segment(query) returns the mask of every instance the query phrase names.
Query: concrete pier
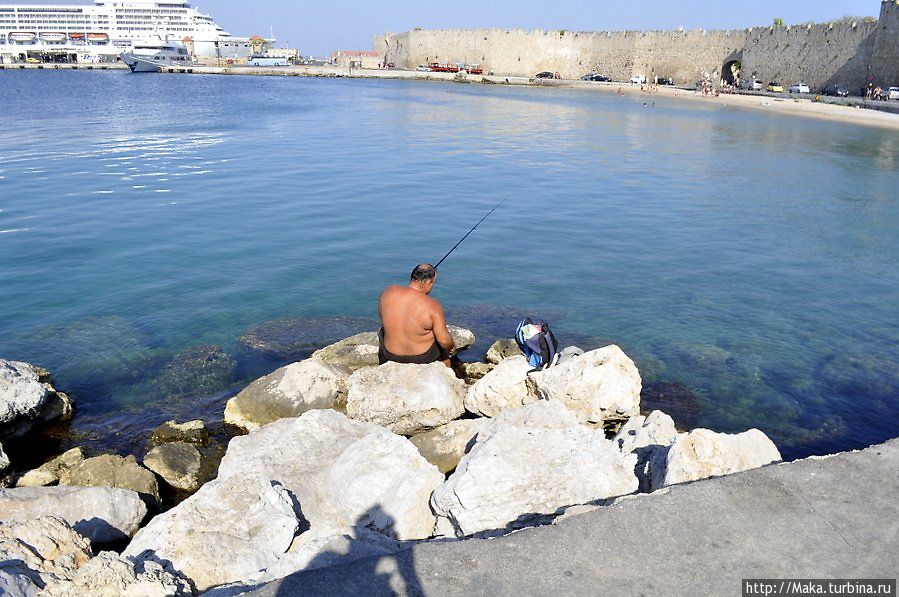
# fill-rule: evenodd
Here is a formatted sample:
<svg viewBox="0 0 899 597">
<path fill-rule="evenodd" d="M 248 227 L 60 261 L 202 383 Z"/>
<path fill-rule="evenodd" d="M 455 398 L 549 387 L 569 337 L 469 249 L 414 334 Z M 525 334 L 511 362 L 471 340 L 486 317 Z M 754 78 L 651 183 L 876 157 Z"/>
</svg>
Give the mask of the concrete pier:
<svg viewBox="0 0 899 597">
<path fill-rule="evenodd" d="M 771 466 L 721 478 L 672 487 L 663 492 L 620 500 L 618 504 L 571 517 L 556 525 L 525 530 L 498 539 L 419 544 L 394 556 L 363 559 L 341 566 L 298 573 L 257 590 L 253 595 L 264 596 L 353 594 L 362 595 L 404 594 L 409 595 L 741 595 L 743 578 L 896 578 L 899 562 L 899 438 L 865 450 Z"/>
</svg>

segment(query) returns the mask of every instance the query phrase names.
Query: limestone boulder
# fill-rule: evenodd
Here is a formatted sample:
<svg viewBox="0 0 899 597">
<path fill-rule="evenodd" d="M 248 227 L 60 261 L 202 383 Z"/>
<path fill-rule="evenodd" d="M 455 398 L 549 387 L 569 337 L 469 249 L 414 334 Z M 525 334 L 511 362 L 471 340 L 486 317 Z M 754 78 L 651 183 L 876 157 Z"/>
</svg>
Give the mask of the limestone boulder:
<svg viewBox="0 0 899 597">
<path fill-rule="evenodd" d="M 316 359 L 307 359 L 281 368 L 272 373 L 253 382 L 236 396 L 228 401 L 225 411 L 225 422 L 249 430 L 254 430 L 277 419 L 297 417 L 310 410 L 332 408 L 344 405 L 346 393 L 346 376 L 334 366 Z"/>
<path fill-rule="evenodd" d="M 428 505 L 429 496 L 444 478 L 434 465 L 429 463 L 408 440 L 378 426 L 351 420 L 342 414 L 331 410 L 315 410 L 295 419 L 282 419 L 246 436 L 233 438 L 219 469 L 219 478 L 243 477 L 255 473 L 277 480 L 295 497 L 301 508 L 303 516 L 314 529 L 364 526 L 402 540 L 427 538 L 432 535 L 435 519 Z M 283 449 L 294 445 L 298 449 Z"/>
<path fill-rule="evenodd" d="M 147 507 L 137 493 L 127 490 L 108 487 L 32 487 L 8 489 L 0 489 L 0 512 L 5 521 L 25 521 L 49 514 L 65 520 L 74 530 L 94 543 L 103 543 L 127 539 L 135 534 L 147 513 Z"/>
<path fill-rule="evenodd" d="M 455 471 L 433 494 L 432 507 L 441 520 L 437 529 L 460 536 L 525 525 L 537 517 L 558 514 L 571 505 L 585 504 L 632 493 L 638 489 L 638 481 L 634 473 L 637 457 L 632 454 L 623 454 L 614 443 L 605 438 L 603 431 L 580 425 L 577 416 L 558 401 L 542 401 L 501 413 L 484 427 L 469 453 L 463 457 Z"/>
<path fill-rule="evenodd" d="M 459 417 L 464 411 L 463 400 L 466 389 L 465 383 L 456 377 L 451 369 L 440 363 L 421 365 L 389 362 L 377 367 L 360 369 L 349 378 L 346 413 L 350 418 L 379 425 L 396 433 L 404 435 L 412 435 L 441 426 Z"/>
<path fill-rule="evenodd" d="M 151 434 L 151 442 L 157 445 L 165 443 L 176 442 L 185 442 L 200 445 L 206 445 L 209 441 L 209 433 L 206 428 L 205 423 L 201 420 L 194 420 L 183 423 L 178 423 L 175 421 L 168 421 L 158 426 Z"/>
<path fill-rule="evenodd" d="M 84 460 L 84 454 L 82 448 L 77 447 L 71 449 L 47 462 L 36 469 L 29 471 L 19 478 L 16 484 L 17 487 L 36 487 L 49 486 L 58 483 L 61 475 L 78 465 Z"/>
<path fill-rule="evenodd" d="M 173 597 L 188 596 L 193 594 L 189 583 L 171 572 L 159 563 L 151 561 L 143 561 L 139 567 L 132 561 L 113 552 L 102 552 L 78 569 L 71 581 L 57 583 L 42 594 L 47 597 L 119 597 L 123 596 L 140 597 Z"/>
<path fill-rule="evenodd" d="M 535 372 L 528 376 L 530 390 L 535 396 L 547 400 L 560 400 L 577 415 L 582 422 L 601 424 L 622 421 L 639 414 L 641 379 L 635 364 L 618 346 L 610 345 L 569 359 L 543 371 Z"/>
<path fill-rule="evenodd" d="M 514 339 L 501 339 L 494 342 L 488 349 L 486 353 L 486 360 L 488 363 L 497 364 L 508 358 L 516 356 L 521 356 L 522 352 L 517 343 Z"/>
<path fill-rule="evenodd" d="M 185 442 L 173 442 L 160 445 L 150 450 L 143 460 L 144 466 L 158 475 L 170 486 L 181 491 L 194 492 L 208 479 L 204 465 L 204 459 L 199 450 L 192 444 Z"/>
<path fill-rule="evenodd" d="M 477 419 L 462 419 L 451 422 L 430 431 L 414 436 L 410 440 L 427 460 L 445 474 L 454 470 L 463 456 L 467 453 L 479 432 L 490 419 L 482 418 Z"/>
<path fill-rule="evenodd" d="M 27 363 L 0 359 L 0 439 L 21 436 L 38 424 L 55 420 L 63 420 L 71 417 L 74 411 L 73 404 L 66 394 L 59 392 L 52 386 L 50 377 L 47 371 Z"/>
<path fill-rule="evenodd" d="M 79 568 L 87 563 L 92 554 L 89 541 L 76 532 L 62 518 L 47 515 L 23 521 L 7 521 L 5 515 L 0 522 L 0 595 L 9 595 L 19 597 L 30 597 L 61 582 L 71 580 Z"/>
<path fill-rule="evenodd" d="M 667 486 L 711 477 L 731 474 L 763 466 L 781 460 L 781 456 L 775 444 L 760 430 L 753 429 L 737 434 L 726 434 L 700 428 L 684 434 L 679 434 L 667 452 L 664 465 L 656 467 L 653 471 L 651 482 L 652 490 Z"/>
<path fill-rule="evenodd" d="M 664 468 L 668 450 L 678 436 L 673 419 L 662 411 L 653 411 L 647 417 L 641 416 L 631 417 L 614 437 L 613 441 L 623 453 L 634 453 L 638 457 L 635 472 L 640 482 L 640 492 L 646 492 L 651 490 L 651 481 L 654 469 Z"/>
<path fill-rule="evenodd" d="M 311 357 L 312 358 L 339 368 L 349 373 L 353 372 L 364 367 L 375 366 L 379 365 L 378 356 L 378 332 L 363 332 L 337 342 L 314 352 Z"/>
<path fill-rule="evenodd" d="M 158 484 L 155 475 L 145 468 L 138 464 L 134 456 L 123 457 L 115 455 L 102 455 L 92 458 L 88 458 L 72 468 L 61 472 L 59 481 L 61 485 L 78 486 L 91 486 L 112 487 L 131 490 L 136 492 L 152 505 L 158 505 L 160 501 Z"/>
<path fill-rule="evenodd" d="M 294 510 L 292 496 L 280 484 L 263 476 L 249 474 L 214 481 L 203 486 L 201 490 L 174 508 L 153 518 L 148 525 L 139 531 L 122 555 L 139 563 L 168 561 L 174 572 L 191 580 L 199 592 L 214 586 L 249 578 L 272 565 L 290 547 L 300 522 Z"/>
<path fill-rule="evenodd" d="M 463 380 L 467 385 L 471 385 L 483 377 L 495 368 L 493 364 L 478 362 L 467 362 L 455 360 L 451 362 L 453 369 L 457 376 Z"/>
<path fill-rule="evenodd" d="M 519 355 L 502 360 L 494 369 L 472 385 L 467 391 L 464 401 L 464 406 L 467 411 L 480 416 L 493 417 L 503 411 L 536 401 L 536 397 L 529 392 L 529 387 L 527 382 L 528 374 L 532 369 L 524 356 Z"/>
<path fill-rule="evenodd" d="M 451 324 L 447 324 L 447 329 L 452 337 L 457 351 L 461 352 L 466 350 L 476 343 L 476 336 L 472 331 L 462 327 Z"/>
</svg>

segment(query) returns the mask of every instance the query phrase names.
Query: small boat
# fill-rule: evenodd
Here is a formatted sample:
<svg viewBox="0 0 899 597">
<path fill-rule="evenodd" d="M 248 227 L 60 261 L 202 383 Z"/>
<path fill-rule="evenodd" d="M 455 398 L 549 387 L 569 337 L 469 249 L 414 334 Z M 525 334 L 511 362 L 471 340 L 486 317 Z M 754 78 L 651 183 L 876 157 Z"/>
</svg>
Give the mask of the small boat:
<svg viewBox="0 0 899 597">
<path fill-rule="evenodd" d="M 105 43 L 109 41 L 109 36 L 105 33 L 98 33 L 90 32 L 87 37 L 90 42 Z"/>
<path fill-rule="evenodd" d="M 40 39 L 45 42 L 52 43 L 61 43 L 67 41 L 67 34 L 62 32 L 46 32 L 40 34 Z"/>
<path fill-rule="evenodd" d="M 23 43 L 33 43 L 37 40 L 37 35 L 32 32 L 11 32 L 9 35 L 9 39 L 14 42 Z"/>
<path fill-rule="evenodd" d="M 194 65 L 186 46 L 182 42 L 152 41 L 143 41 L 134 43 L 133 51 L 127 51 L 120 54 L 120 58 L 130 69 L 132 73 L 149 72 L 160 72 L 163 68 L 174 67 L 185 67 Z"/>
</svg>

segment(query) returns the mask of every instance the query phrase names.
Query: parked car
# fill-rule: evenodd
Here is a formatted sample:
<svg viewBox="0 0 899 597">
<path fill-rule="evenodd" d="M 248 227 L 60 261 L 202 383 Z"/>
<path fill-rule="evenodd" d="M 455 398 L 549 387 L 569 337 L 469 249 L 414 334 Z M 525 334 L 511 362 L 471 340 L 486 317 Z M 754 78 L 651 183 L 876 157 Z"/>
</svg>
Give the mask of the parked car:
<svg viewBox="0 0 899 597">
<path fill-rule="evenodd" d="M 537 73 L 534 78 L 543 79 L 554 79 L 556 75 L 552 72 L 548 71 L 542 71 L 544 72 Z"/>
<path fill-rule="evenodd" d="M 889 88 L 885 95 L 889 99 L 895 100 L 899 100 L 899 87 L 893 87 Z"/>
<path fill-rule="evenodd" d="M 386 67 L 390 69 L 394 69 L 396 68 L 396 64 L 392 62 L 388 63 L 387 63 Z"/>
<path fill-rule="evenodd" d="M 849 93 L 847 89 L 842 85 L 832 85 L 825 87 L 822 91 L 823 95 L 839 97 L 848 97 Z"/>
<path fill-rule="evenodd" d="M 419 65 L 416 67 L 416 71 L 426 72 L 430 72 L 431 70 L 428 66 L 424 65 Z"/>
<path fill-rule="evenodd" d="M 32 57 L 28 57 L 27 59 L 26 57 L 26 62 L 30 64 L 39 64 L 40 62 L 39 60 Z"/>
<path fill-rule="evenodd" d="M 803 93 L 807 94 L 811 92 L 809 86 L 803 83 L 797 83 L 789 87 L 789 93 Z"/>
<path fill-rule="evenodd" d="M 672 78 L 666 77 L 658 77 L 657 80 L 657 84 L 660 85 L 674 85 L 674 82 Z"/>
<path fill-rule="evenodd" d="M 765 84 L 763 81 L 752 79 L 750 79 L 743 82 L 743 88 L 747 90 L 756 91 L 761 91 L 765 89 Z"/>
<path fill-rule="evenodd" d="M 595 74 L 592 79 L 593 81 L 600 82 L 610 82 L 611 78 L 601 74 Z"/>
<path fill-rule="evenodd" d="M 637 75 L 632 77 L 631 76 L 630 83 L 633 84 L 639 84 L 641 85 L 646 83 L 646 77 L 643 75 Z"/>
<path fill-rule="evenodd" d="M 770 82 L 765 89 L 769 92 L 780 93 L 784 93 L 784 88 L 780 83 L 776 82 Z"/>
<path fill-rule="evenodd" d="M 611 80 L 604 75 L 593 73 L 588 73 L 581 77 L 581 80 L 585 81 L 589 81 L 606 82 Z"/>
<path fill-rule="evenodd" d="M 584 75 L 581 78 L 582 81 L 592 81 L 595 74 L 593 73 L 588 73 Z"/>
</svg>

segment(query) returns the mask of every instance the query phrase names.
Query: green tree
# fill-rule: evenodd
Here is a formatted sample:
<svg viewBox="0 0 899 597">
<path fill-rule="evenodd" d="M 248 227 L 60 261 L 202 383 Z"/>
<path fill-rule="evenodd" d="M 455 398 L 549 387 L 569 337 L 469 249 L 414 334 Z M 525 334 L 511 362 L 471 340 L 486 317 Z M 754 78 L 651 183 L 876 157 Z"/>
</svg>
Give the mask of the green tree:
<svg viewBox="0 0 899 597">
<path fill-rule="evenodd" d="M 774 18 L 773 25 L 776 27 L 782 27 L 784 26 L 784 22 L 782 18 Z"/>
</svg>

